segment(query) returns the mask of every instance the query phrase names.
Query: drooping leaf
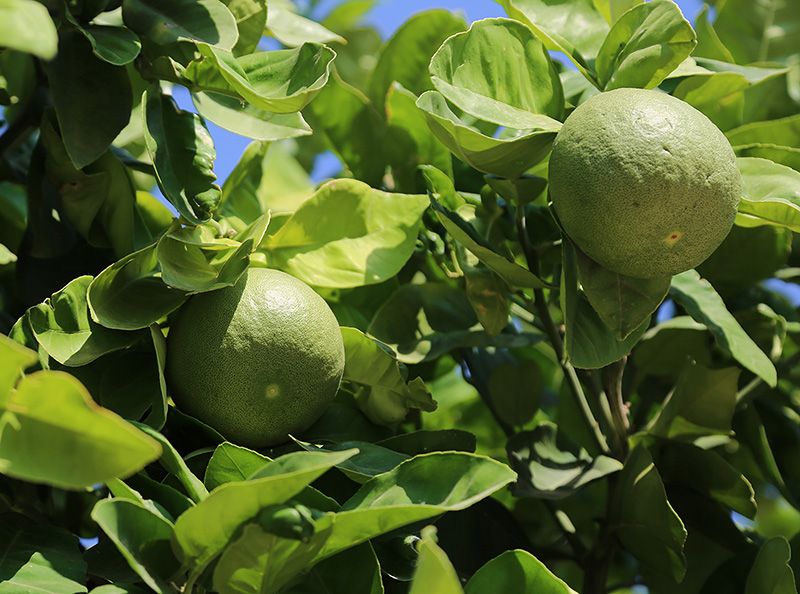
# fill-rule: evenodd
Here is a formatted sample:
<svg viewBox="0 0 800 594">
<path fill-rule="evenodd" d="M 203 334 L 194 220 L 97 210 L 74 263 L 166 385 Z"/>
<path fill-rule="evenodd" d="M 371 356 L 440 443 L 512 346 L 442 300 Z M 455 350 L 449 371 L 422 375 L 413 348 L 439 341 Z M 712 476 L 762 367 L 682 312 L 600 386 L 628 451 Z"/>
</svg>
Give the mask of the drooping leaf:
<svg viewBox="0 0 800 594">
<path fill-rule="evenodd" d="M 684 19 L 679 7 L 670 0 L 654 0 L 633 7 L 621 16 L 612 27 L 599 51 L 595 65 L 599 82 L 605 90 L 624 87 L 655 88 L 685 59 L 690 55 L 696 44 L 696 36 L 689 22 Z"/>
<path fill-rule="evenodd" d="M 584 450 L 557 434 L 557 427 L 549 423 L 540 423 L 534 430 L 517 433 L 508 442 L 506 448 L 512 468 L 518 472 L 519 477 L 513 488 L 514 496 L 550 499 L 560 499 L 568 497 L 590 482 L 621 470 L 623 465 L 618 460 L 602 455 L 593 458 Z"/>
<path fill-rule="evenodd" d="M 45 6 L 33 0 L 3 0 L 0 4 L 0 46 L 32 54 L 45 60 L 51 60 L 56 56 L 58 49 L 58 38 L 56 28 Z"/>
<path fill-rule="evenodd" d="M 387 348 L 356 329 L 344 327 L 342 331 L 345 347 L 345 367 L 343 378 L 356 384 L 359 388 L 356 393 L 356 401 L 361 409 L 372 422 L 383 425 L 391 425 L 401 422 L 407 415 L 410 408 L 418 408 L 429 412 L 436 409 L 436 404 L 421 379 L 406 382 L 401 364 Z"/>
<path fill-rule="evenodd" d="M 741 157 L 736 160 L 742 175 L 743 191 L 737 223 L 747 226 L 769 224 L 787 227 L 796 232 L 800 231 L 800 172 L 783 165 L 778 164 L 766 159 L 751 157 Z"/>
<path fill-rule="evenodd" d="M 208 219 L 220 200 L 221 194 L 220 188 L 214 183 L 216 176 L 213 171 L 213 162 L 216 156 L 213 141 L 201 117 L 194 114 L 180 110 L 172 98 L 160 92 L 157 86 L 150 86 L 142 98 L 145 139 L 148 153 L 154 165 L 157 180 L 164 195 L 184 218 L 194 224 L 200 224 Z"/>
<path fill-rule="evenodd" d="M 768 357 L 746 333 L 727 309 L 725 304 L 710 284 L 699 277 L 696 271 L 691 270 L 673 277 L 671 292 L 672 297 L 683 306 L 692 318 L 708 327 L 720 347 L 729 352 L 740 364 L 760 377 L 770 386 L 775 386 L 777 382 L 777 373 L 773 364 Z"/>
<path fill-rule="evenodd" d="M 205 43 L 227 49 L 233 48 L 238 40 L 237 21 L 226 6 L 218 0 L 124 0 L 122 4 L 125 25 L 142 37 L 160 45 L 170 45 L 182 40 L 187 40 Z"/>
<path fill-rule="evenodd" d="M 0 517 L 0 594 L 19 594 L 23 592 L 46 592 L 50 594 L 81 594 L 86 592 L 86 563 L 81 556 L 78 538 L 65 529 L 45 523 L 35 523 L 24 516 L 12 513 L 3 513 Z"/>
<path fill-rule="evenodd" d="M 181 567 L 171 549 L 172 526 L 168 521 L 132 500 L 118 497 L 99 501 L 92 510 L 92 517 L 114 543 L 131 566 L 147 585 L 160 594 L 167 594 L 173 591 L 168 583 Z"/>
<path fill-rule="evenodd" d="M 465 594 L 481 594 L 495 589 L 499 592 L 535 592 L 539 594 L 577 594 L 566 583 L 555 575 L 540 561 L 527 551 L 519 550 L 512 550 L 505 552 L 483 565 L 470 579 L 467 583 L 464 590 Z"/>
<path fill-rule="evenodd" d="M 467 124 L 451 111 L 442 95 L 435 91 L 427 91 L 417 100 L 416 104 L 422 112 L 431 131 L 448 150 L 461 160 L 482 172 L 513 179 L 519 177 L 547 156 L 561 124 L 548 116 L 531 116 L 526 124 L 536 126 L 532 129 L 524 130 L 507 129 L 505 134 L 498 138 L 483 133 Z"/>
<path fill-rule="evenodd" d="M 414 576 L 410 587 L 409 594 L 425 594 L 431 592 L 436 592 L 442 594 L 463 594 L 464 592 L 455 569 L 444 551 L 437 545 L 435 537 L 437 530 L 430 525 L 421 531 L 421 540 L 418 545 L 419 556 Z"/>
<path fill-rule="evenodd" d="M 431 60 L 430 71 L 433 85 L 448 100 L 466 112 L 483 120 L 515 129 L 535 129 L 541 127 L 541 115 L 559 119 L 563 114 L 563 92 L 557 72 L 543 44 L 528 27 L 519 22 L 507 19 L 486 19 L 474 23 L 467 32 L 457 34 L 447 39 Z"/>
<path fill-rule="evenodd" d="M 66 150 L 75 166 L 80 169 L 93 162 L 105 152 L 120 132 L 128 123 L 133 105 L 132 90 L 129 76 L 125 68 L 111 64 L 97 57 L 93 52 L 91 43 L 77 30 L 61 35 L 58 54 L 47 66 L 47 73 L 54 106 L 57 114 L 60 131 Z"/>
<path fill-rule="evenodd" d="M 630 452 L 615 488 L 610 521 L 614 531 L 627 551 L 644 563 L 672 576 L 679 583 L 687 570 L 683 548 L 687 535 L 686 529 L 667 499 L 663 483 L 650 454 L 644 446 L 639 445 Z"/>
<path fill-rule="evenodd" d="M 391 86 L 395 83 L 417 96 L 432 88 L 429 70 L 430 59 L 447 38 L 468 28 L 462 17 L 445 10 L 435 9 L 415 14 L 399 27 L 382 49 L 370 81 L 369 97 L 374 105 L 382 107 Z"/>
<path fill-rule="evenodd" d="M 67 366 L 82 366 L 109 352 L 128 347 L 142 340 L 142 333 L 116 331 L 103 327 L 92 320 L 88 307 L 86 294 L 93 277 L 89 276 L 81 276 L 53 295 L 43 303 L 30 309 L 28 313 L 31 328 L 38 341 L 53 359 Z"/>
<path fill-rule="evenodd" d="M 70 374 L 53 371 L 40 371 L 24 377 L 5 403 L 1 416 L 3 429 L 0 435 L 0 471 L 10 476 L 69 489 L 81 489 L 117 477 L 132 474 L 159 456 L 160 448 L 158 444 L 115 414 L 96 405 L 82 384 Z"/>
<path fill-rule="evenodd" d="M 305 121 L 300 113 L 293 113 L 283 114 L 270 112 L 253 106 L 238 99 L 217 93 L 200 92 L 192 94 L 192 100 L 200 115 L 212 122 L 225 129 L 245 137 L 263 141 L 277 141 L 311 134 L 311 129 Z"/>
<path fill-rule="evenodd" d="M 146 328 L 177 308 L 188 298 L 188 293 L 171 287 L 163 282 L 156 254 L 156 245 L 152 244 L 119 260 L 101 272 L 90 284 L 87 294 L 87 300 L 94 320 L 107 328 L 126 330 Z"/>
<path fill-rule="evenodd" d="M 652 279 L 642 279 L 625 276 L 606 269 L 581 252 L 579 248 L 573 246 L 576 252 L 578 269 L 581 286 L 593 308 L 619 341 L 624 340 L 644 323 L 656 310 L 668 293 L 672 277 Z"/>
<path fill-rule="evenodd" d="M 428 204 L 427 196 L 392 194 L 376 190 L 359 181 L 341 179 L 326 183 L 293 214 L 276 233 L 266 236 L 259 250 L 267 253 L 269 265 L 285 271 L 313 286 L 332 287 L 354 287 L 378 283 L 392 277 L 401 269 L 413 252 L 421 217 Z"/>
</svg>

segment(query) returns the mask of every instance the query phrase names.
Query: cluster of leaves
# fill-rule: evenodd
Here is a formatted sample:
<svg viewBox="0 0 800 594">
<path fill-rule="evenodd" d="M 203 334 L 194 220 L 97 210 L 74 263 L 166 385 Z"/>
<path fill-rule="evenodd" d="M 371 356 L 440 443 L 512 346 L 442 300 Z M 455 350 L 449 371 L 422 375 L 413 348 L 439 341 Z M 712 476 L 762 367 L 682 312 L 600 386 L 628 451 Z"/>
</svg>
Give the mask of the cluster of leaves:
<svg viewBox="0 0 800 594">
<path fill-rule="evenodd" d="M 800 315 L 787 290 L 799 276 L 793 233 L 800 230 L 800 12 L 787 1 L 718 0 L 690 25 L 671 0 L 500 0 L 509 17 L 468 23 L 447 11 L 431 10 L 410 18 L 387 42 L 360 22 L 371 1 L 351 0 L 316 21 L 285 0 L 0 0 L 0 98 L 5 122 L 0 147 L 0 593 L 26 591 L 107 594 L 194 592 L 312 594 L 539 592 L 596 594 L 642 587 L 657 593 L 729 592 L 794 594 L 800 543 L 800 376 Z M 745 191 L 732 235 L 697 271 L 649 281 L 619 276 L 587 258 L 560 231 L 547 205 L 547 161 L 554 137 L 572 108 L 596 93 L 620 87 L 658 88 L 695 106 L 725 132 L 738 156 Z M 232 286 L 249 266 L 277 267 L 310 284 L 329 302 L 342 326 L 347 360 L 342 389 L 327 413 L 289 443 L 259 453 L 239 446 L 172 406 L 163 369 L 171 317 L 192 294 Z M 220 189 L 212 167 L 216 151 L 206 121 L 254 140 Z M 318 156 L 327 151 L 342 162 L 342 173 L 318 186 L 308 177 Z M 179 109 L 171 90 L 188 89 L 194 110 Z"/>
</svg>

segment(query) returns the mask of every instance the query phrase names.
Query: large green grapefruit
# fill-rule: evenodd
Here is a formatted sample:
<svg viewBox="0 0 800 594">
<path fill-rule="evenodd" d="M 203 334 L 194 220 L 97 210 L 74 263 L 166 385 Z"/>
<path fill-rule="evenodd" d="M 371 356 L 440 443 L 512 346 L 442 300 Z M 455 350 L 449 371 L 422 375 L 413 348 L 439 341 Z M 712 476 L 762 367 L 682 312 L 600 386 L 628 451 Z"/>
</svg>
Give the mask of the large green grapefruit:
<svg viewBox="0 0 800 594">
<path fill-rule="evenodd" d="M 642 278 L 666 277 L 691 269 L 703 262 L 725 239 L 733 224 L 742 190 L 740 175 L 731 145 L 720 130 L 703 114 L 678 98 L 653 90 L 623 88 L 597 94 L 575 109 L 565 121 L 555 140 L 549 165 L 549 196 L 565 232 L 583 252 L 606 268 L 624 275 Z"/>
<path fill-rule="evenodd" d="M 178 408 L 214 428 L 230 441 L 250 448 L 274 445 L 307 428 L 325 411 L 337 392 L 344 368 L 344 349 L 342 336 L 337 320 L 325 301 L 309 286 L 288 274 L 272 269 L 250 268 L 234 286 L 192 296 L 180 310 L 170 328 L 167 340 L 166 376 L 170 393 Z"/>
</svg>

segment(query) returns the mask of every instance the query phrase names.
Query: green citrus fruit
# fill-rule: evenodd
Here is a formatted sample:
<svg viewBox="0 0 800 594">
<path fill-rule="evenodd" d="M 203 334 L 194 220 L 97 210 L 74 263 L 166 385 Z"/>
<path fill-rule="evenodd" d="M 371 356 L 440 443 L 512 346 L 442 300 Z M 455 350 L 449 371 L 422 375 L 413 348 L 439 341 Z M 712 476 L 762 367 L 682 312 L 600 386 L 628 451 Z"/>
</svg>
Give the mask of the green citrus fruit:
<svg viewBox="0 0 800 594">
<path fill-rule="evenodd" d="M 575 109 L 565 121 L 555 140 L 549 165 L 550 198 L 565 232 L 584 253 L 605 267 L 620 274 L 642 278 L 654 278 L 674 275 L 699 265 L 720 245 L 732 227 L 742 190 L 741 179 L 731 145 L 719 129 L 704 115 L 678 98 L 653 90 L 622 88 L 596 95 Z"/>
<path fill-rule="evenodd" d="M 342 336 L 337 320 L 325 301 L 305 283 L 285 273 L 273 269 L 250 268 L 235 286 L 193 295 L 180 310 L 170 328 L 167 340 L 166 376 L 170 393 L 178 408 L 219 431 L 226 439 L 247 447 L 265 447 L 286 441 L 288 435 L 303 431 L 319 418 L 336 395 L 343 372 L 345 356 Z"/>
</svg>

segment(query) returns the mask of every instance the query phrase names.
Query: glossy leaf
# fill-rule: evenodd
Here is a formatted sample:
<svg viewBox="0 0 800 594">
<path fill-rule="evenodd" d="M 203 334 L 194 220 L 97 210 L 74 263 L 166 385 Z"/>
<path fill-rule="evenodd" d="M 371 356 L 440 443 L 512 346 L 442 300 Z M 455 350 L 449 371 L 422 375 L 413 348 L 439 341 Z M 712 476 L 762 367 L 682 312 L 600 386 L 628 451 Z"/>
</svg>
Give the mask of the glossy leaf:
<svg viewBox="0 0 800 594">
<path fill-rule="evenodd" d="M 226 49 L 232 49 L 238 40 L 238 30 L 235 18 L 223 3 L 217 0 L 123 0 L 123 16 L 125 25 L 142 37 L 160 45 L 170 45 L 182 40 L 198 41 Z"/>
<path fill-rule="evenodd" d="M 742 174 L 743 194 L 739 207 L 740 215 L 736 221 L 747 226 L 769 224 L 787 227 L 793 231 L 800 231 L 800 172 L 783 165 L 778 164 L 762 158 L 741 157 L 736 160 Z"/>
<path fill-rule="evenodd" d="M 504 7 L 508 15 L 528 25 L 542 41 L 548 51 L 563 52 L 587 79 L 594 80 L 594 74 L 589 68 L 587 60 L 595 57 L 609 29 L 602 14 L 597 10 L 592 0 L 580 0 L 573 2 L 561 2 L 557 0 L 501 0 L 500 4 Z"/>
<path fill-rule="evenodd" d="M 234 55 L 245 55 L 256 51 L 258 44 L 262 37 L 267 20 L 267 4 L 265 0 L 221 0 L 235 17 L 238 34 L 238 39 L 233 49 Z"/>
<path fill-rule="evenodd" d="M 777 373 L 773 364 L 767 356 L 746 333 L 726 308 L 725 304 L 710 284 L 704 280 L 694 271 L 688 271 L 673 277 L 671 294 L 674 299 L 683 306 L 692 318 L 708 327 L 720 347 L 727 351 L 744 367 L 759 376 L 770 386 L 775 386 L 777 382 Z"/>
<path fill-rule="evenodd" d="M 81 556 L 78 538 L 63 528 L 43 523 L 35 524 L 24 516 L 12 513 L 4 513 L 0 519 L 0 594 L 18 594 L 22 592 L 46 592 L 50 594 L 79 594 L 87 592 L 86 583 L 86 563 Z"/>
<path fill-rule="evenodd" d="M 210 491 L 226 483 L 245 480 L 271 460 L 255 451 L 226 442 L 217 446 L 206 469 L 204 480 L 205 487 Z"/>
<path fill-rule="evenodd" d="M 197 48 L 204 57 L 191 63 L 186 69 L 185 76 L 199 86 L 198 90 L 216 91 L 228 95 L 239 95 L 254 107 L 274 113 L 287 114 L 301 110 L 312 100 L 327 82 L 335 52 L 322 44 L 306 43 L 298 48 L 255 53 L 235 58 L 231 52 L 206 44 L 198 44 Z"/>
<path fill-rule="evenodd" d="M 156 86 L 150 86 L 143 97 L 144 136 L 148 153 L 154 165 L 158 184 L 165 196 L 183 217 L 193 224 L 200 224 L 208 219 L 220 200 L 221 194 L 219 187 L 213 183 L 217 178 L 213 171 L 213 162 L 216 156 L 213 141 L 201 117 L 194 114 L 180 110 L 173 98 L 161 93 Z"/>
<path fill-rule="evenodd" d="M 449 108 L 443 96 L 435 91 L 427 91 L 415 102 L 423 114 L 431 131 L 448 150 L 461 160 L 482 172 L 513 179 L 519 177 L 547 156 L 557 133 L 561 125 L 558 121 L 546 116 L 537 116 L 536 121 L 536 129 L 518 130 L 507 129 L 507 134 L 497 138 L 484 134 L 475 128 L 468 125 Z M 534 125 L 533 115 L 526 124 Z"/>
<path fill-rule="evenodd" d="M 679 7 L 670 0 L 654 0 L 633 7 L 621 16 L 612 27 L 599 51 L 595 65 L 599 82 L 605 90 L 624 87 L 655 88 L 685 59 L 690 55 L 696 44 L 696 36 L 689 22 L 684 19 Z"/>
<path fill-rule="evenodd" d="M 463 594 L 464 592 L 455 569 L 445 553 L 437 544 L 435 539 L 436 529 L 430 526 L 421 531 L 421 540 L 418 545 L 419 555 L 415 573 L 410 587 L 409 594 L 426 594 L 432 592 L 443 594 Z"/>
<path fill-rule="evenodd" d="M 24 377 L 6 402 L 2 413 L 3 429 L 0 439 L 0 470 L 7 475 L 38 483 L 44 483 L 69 489 L 80 489 L 120 476 L 126 476 L 135 472 L 158 457 L 160 448 L 158 444 L 115 414 L 96 405 L 82 384 L 72 376 L 61 372 L 41 371 Z"/>
<path fill-rule="evenodd" d="M 662 302 L 668 293 L 672 277 L 653 279 L 642 279 L 625 276 L 606 269 L 581 252 L 579 248 L 575 247 L 580 282 L 583 290 L 591 305 L 618 341 L 624 340 L 648 320 Z"/>
<path fill-rule="evenodd" d="M 300 113 L 279 114 L 260 109 L 233 97 L 211 92 L 207 93 L 200 92 L 192 94 L 192 100 L 200 115 L 221 127 L 237 134 L 257 140 L 268 141 L 276 141 L 303 136 L 311 134 L 311 129 L 305 121 Z"/>
<path fill-rule="evenodd" d="M 123 67 L 111 64 L 97 57 L 93 52 L 91 43 L 77 31 L 62 34 L 57 57 L 46 68 L 54 106 L 57 114 L 60 131 L 66 150 L 75 166 L 80 169 L 93 162 L 104 153 L 128 122 L 133 104 L 130 78 Z"/>
<path fill-rule="evenodd" d="M 649 318 L 623 340 L 619 341 L 600 317 L 578 286 L 577 259 L 576 252 L 570 241 L 564 241 L 562 245 L 564 264 L 562 274 L 560 300 L 565 322 L 565 353 L 574 367 L 588 369 L 597 369 L 619 360 L 628 354 L 644 334 L 649 323 Z"/>
<path fill-rule="evenodd" d="M 431 58 L 447 38 L 455 34 L 467 30 L 467 25 L 463 18 L 445 10 L 429 10 L 414 15 L 401 25 L 382 49 L 370 81 L 369 96 L 374 105 L 383 107 L 386 96 L 393 84 L 397 84 L 417 96 L 433 88 L 429 72 L 429 65 Z"/>
<path fill-rule="evenodd" d="M 267 464 L 246 482 L 231 482 L 218 487 L 204 501 L 182 515 L 175 524 L 175 541 L 179 548 L 181 559 L 191 567 L 196 575 L 223 550 L 240 526 L 257 515 L 261 510 L 271 505 L 284 502 L 295 495 L 330 468 L 355 454 L 355 449 L 337 453 L 307 452 L 288 454 Z"/>
<path fill-rule="evenodd" d="M 356 180 L 341 179 L 326 183 L 293 214 L 276 233 L 267 236 L 261 244 L 271 266 L 285 271 L 313 286 L 332 287 L 354 287 L 382 282 L 396 274 L 412 254 L 421 217 L 428 205 L 428 199 L 423 196 L 384 193 Z"/>
<path fill-rule="evenodd" d="M 507 19 L 486 19 L 474 23 L 468 31 L 454 35 L 447 40 L 431 59 L 430 70 L 432 81 L 436 89 L 451 102 L 466 112 L 483 120 L 516 129 L 535 129 L 541 127 L 541 114 L 558 120 L 563 114 L 563 92 L 557 72 L 544 46 L 529 28 L 519 22 Z"/>
<path fill-rule="evenodd" d="M 172 592 L 169 582 L 171 578 L 181 568 L 172 551 L 171 546 L 172 525 L 168 521 L 137 503 L 128 499 L 114 498 L 99 501 L 92 511 L 92 517 L 114 543 L 131 566 L 147 585 L 160 594 Z"/>
<path fill-rule="evenodd" d="M 131 63 L 139 54 L 141 50 L 141 42 L 136 34 L 128 28 L 92 24 L 84 27 L 80 27 L 79 31 L 89 40 L 96 55 L 104 61 L 114 65 L 120 66 Z"/>
<path fill-rule="evenodd" d="M 84 365 L 109 352 L 128 347 L 142 340 L 143 334 L 111 330 L 98 324 L 91 319 L 86 294 L 93 277 L 83 276 L 74 280 L 63 289 L 54 294 L 43 303 L 30 309 L 28 313 L 31 328 L 38 341 L 53 359 L 67 366 L 79 366 Z"/>
<path fill-rule="evenodd" d="M 299 445 L 307 451 L 341 451 L 349 449 L 358 449 L 358 453 L 352 457 L 339 463 L 337 466 L 349 479 L 362 484 L 377 475 L 390 471 L 410 457 L 378 445 L 360 441 L 345 441 L 330 445 L 321 447 L 298 441 Z"/>
<path fill-rule="evenodd" d="M 465 594 L 481 594 L 495 589 L 500 592 L 535 592 L 539 594 L 577 594 L 566 583 L 555 575 L 540 561 L 528 552 L 521 550 L 511 550 L 505 552 L 486 563 L 473 575 L 467 583 L 464 590 Z"/>
<path fill-rule="evenodd" d="M 266 26 L 269 33 L 287 47 L 296 47 L 308 42 L 312 42 L 324 44 L 336 41 L 345 42 L 343 38 L 326 28 L 320 23 L 304 17 L 277 2 L 269 7 Z"/>
<path fill-rule="evenodd" d="M 372 422 L 382 425 L 392 425 L 403 421 L 411 408 L 418 408 L 429 412 L 436 409 L 436 404 L 420 377 L 407 383 L 402 365 L 393 355 L 387 346 L 376 341 L 354 328 L 342 328 L 345 350 L 345 366 L 343 379 L 357 384 L 356 401 L 361 409 Z"/>
<path fill-rule="evenodd" d="M 87 300 L 94 320 L 107 328 L 126 330 L 134 330 L 148 327 L 179 307 L 188 297 L 187 293 L 168 286 L 162 281 L 160 269 L 156 255 L 156 245 L 151 245 L 119 260 L 101 272 L 90 284 L 87 294 Z"/>
<path fill-rule="evenodd" d="M 517 433 L 509 439 L 506 447 L 511 467 L 518 472 L 519 477 L 513 488 L 514 496 L 550 499 L 562 499 L 570 496 L 592 481 L 622 470 L 622 463 L 615 459 L 601 455 L 593 458 L 584 450 L 557 435 L 557 426 L 547 423 L 540 423 L 534 430 Z"/>
<path fill-rule="evenodd" d="M 647 449 L 640 445 L 631 451 L 620 474 L 615 488 L 610 521 L 613 529 L 627 551 L 642 562 L 670 575 L 679 583 L 686 571 L 686 561 L 683 551 L 683 546 L 687 536 L 686 529 L 666 498 L 666 493 L 660 476 Z"/>
<path fill-rule="evenodd" d="M 448 232 L 468 250 L 486 265 L 512 286 L 517 286 L 527 288 L 543 288 L 549 286 L 527 269 L 497 253 L 469 222 L 465 221 L 458 213 L 448 210 L 431 196 L 431 204 L 437 217 Z"/>
<path fill-rule="evenodd" d="M 30 53 L 45 60 L 51 60 L 56 56 L 58 49 L 58 38 L 56 28 L 46 8 L 41 4 L 33 0 L 1 0 L 0 5 L 0 46 L 23 52 Z"/>
</svg>

